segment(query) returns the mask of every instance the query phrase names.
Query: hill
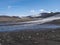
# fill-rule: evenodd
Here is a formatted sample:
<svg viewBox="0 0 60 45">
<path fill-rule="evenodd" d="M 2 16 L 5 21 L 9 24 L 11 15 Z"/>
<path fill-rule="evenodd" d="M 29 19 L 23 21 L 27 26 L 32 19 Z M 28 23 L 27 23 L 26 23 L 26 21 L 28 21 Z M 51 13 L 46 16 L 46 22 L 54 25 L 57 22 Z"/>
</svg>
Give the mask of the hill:
<svg viewBox="0 0 60 45">
<path fill-rule="evenodd" d="M 29 19 L 25 18 L 21 18 L 16 16 L 9 17 L 11 16 L 0 16 L 0 23 L 5 22 L 3 23 L 8 22 L 21 22 L 33 20 L 34 19 L 28 18 Z"/>
<path fill-rule="evenodd" d="M 60 17 L 60 12 L 54 12 L 56 13 L 50 12 L 52 13 L 44 13 L 36 14 L 39 16 L 28 16 L 24 17 L 12 16 L 0 16 L 0 23 L 2 22 L 6 23 L 4 22 L 23 22 L 28 21 L 32 21 L 45 18 L 54 16 L 59 14 Z"/>
</svg>

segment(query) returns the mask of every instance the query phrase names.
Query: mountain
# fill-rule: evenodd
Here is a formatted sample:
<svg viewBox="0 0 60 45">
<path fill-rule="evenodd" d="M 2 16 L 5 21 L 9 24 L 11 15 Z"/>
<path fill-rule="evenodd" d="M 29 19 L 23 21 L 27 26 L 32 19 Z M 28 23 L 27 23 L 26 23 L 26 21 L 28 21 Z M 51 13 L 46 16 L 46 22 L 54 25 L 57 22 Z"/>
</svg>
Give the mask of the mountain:
<svg viewBox="0 0 60 45">
<path fill-rule="evenodd" d="M 34 19 L 29 18 L 25 17 L 27 18 L 23 18 L 18 16 L 0 16 L 0 23 L 4 22 L 2 23 L 9 22 L 23 22 L 28 21 L 32 21 Z"/>
<path fill-rule="evenodd" d="M 36 22 L 40 23 L 38 22 L 42 23 L 47 21 L 47 22 L 52 20 L 50 19 L 54 20 L 59 17 L 60 17 L 60 12 L 52 12 L 50 13 L 42 13 L 32 16 L 34 15 L 28 16 L 21 18 L 18 16 L 0 16 L 0 22 L 23 22 L 27 21 L 35 23 Z"/>
<path fill-rule="evenodd" d="M 49 13 L 42 13 L 38 14 L 41 15 L 40 18 L 45 18 L 57 15 L 58 14 L 60 14 L 60 12 L 53 12 Z"/>
<path fill-rule="evenodd" d="M 41 20 L 39 17 L 39 19 L 32 21 L 25 22 L 25 23 L 36 24 L 42 24 L 46 23 L 57 20 L 60 20 L 60 13 L 53 13 L 53 15 L 49 15 L 45 17 L 44 16 L 46 15 L 44 15 Z M 33 18 L 34 18 L 34 17 L 33 16 Z M 36 18 L 36 17 L 35 16 L 35 18 Z M 43 17 L 44 17 L 45 18 L 43 18 Z"/>
<path fill-rule="evenodd" d="M 60 14 L 60 12 L 53 12 L 49 13 L 45 12 L 47 13 L 41 13 L 34 15 L 26 16 L 29 18 L 45 18 L 57 15 L 58 14 Z"/>
<path fill-rule="evenodd" d="M 11 22 L 15 21 L 20 20 L 20 18 L 16 16 L 11 16 L 13 17 L 9 16 L 0 16 L 0 22 L 9 22 L 13 21 Z"/>
</svg>

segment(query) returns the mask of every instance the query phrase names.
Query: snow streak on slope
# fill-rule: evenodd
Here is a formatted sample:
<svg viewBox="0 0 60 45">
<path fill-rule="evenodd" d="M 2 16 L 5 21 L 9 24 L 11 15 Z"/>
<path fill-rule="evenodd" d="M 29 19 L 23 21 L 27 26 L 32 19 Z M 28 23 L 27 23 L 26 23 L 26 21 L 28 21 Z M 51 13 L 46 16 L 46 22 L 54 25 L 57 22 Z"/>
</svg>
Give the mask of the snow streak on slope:
<svg viewBox="0 0 60 45">
<path fill-rule="evenodd" d="M 28 23 L 33 24 L 42 24 L 48 22 L 55 20 L 56 20 L 60 19 L 60 14 L 50 17 L 39 20 L 34 21 L 24 22 L 21 23 L 27 23 L 30 24 Z"/>
</svg>

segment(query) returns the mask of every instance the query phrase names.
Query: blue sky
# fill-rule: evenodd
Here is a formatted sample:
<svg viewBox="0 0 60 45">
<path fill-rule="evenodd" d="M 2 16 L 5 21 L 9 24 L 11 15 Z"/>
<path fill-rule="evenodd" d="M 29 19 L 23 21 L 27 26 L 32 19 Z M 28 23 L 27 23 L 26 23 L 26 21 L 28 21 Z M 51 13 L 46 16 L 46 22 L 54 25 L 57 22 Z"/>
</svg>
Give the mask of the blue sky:
<svg viewBox="0 0 60 45">
<path fill-rule="evenodd" d="M 60 11 L 60 0 L 0 0 L 0 15 L 4 15 L 15 16 L 13 15 L 18 16 L 24 16 L 28 15 L 37 14 L 41 12 L 45 12 L 44 11 L 46 12 L 55 11 L 53 12 Z"/>
</svg>

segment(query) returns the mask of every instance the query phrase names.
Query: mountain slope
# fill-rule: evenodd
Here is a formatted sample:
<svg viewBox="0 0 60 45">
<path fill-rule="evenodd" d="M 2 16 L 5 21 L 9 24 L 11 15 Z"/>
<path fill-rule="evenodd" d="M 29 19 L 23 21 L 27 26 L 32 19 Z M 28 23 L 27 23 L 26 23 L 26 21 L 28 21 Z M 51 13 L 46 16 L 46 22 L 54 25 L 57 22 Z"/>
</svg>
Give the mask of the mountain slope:
<svg viewBox="0 0 60 45">
<path fill-rule="evenodd" d="M 41 24 L 53 21 L 53 20 L 57 20 L 60 19 L 59 15 L 60 15 L 60 14 L 57 15 L 46 18 L 40 20 L 30 21 L 24 22 L 22 23 L 26 23 L 37 24 Z"/>
<path fill-rule="evenodd" d="M 3 16 L 1 17 L 0 15 L 0 22 L 19 22 L 23 23 L 36 24 L 41 24 L 53 21 L 53 20 L 57 20 L 60 19 L 60 13 L 56 13 L 58 12 L 54 13 L 46 13 L 48 14 L 42 13 L 46 15 L 43 15 L 45 16 L 41 15 L 42 17 L 40 19 L 40 17 L 36 19 L 36 17 L 28 18 L 30 17 L 23 18 L 15 17 L 11 17 L 5 16 L 7 17 Z M 42 18 L 45 17 L 46 16 L 46 18 Z"/>
</svg>

